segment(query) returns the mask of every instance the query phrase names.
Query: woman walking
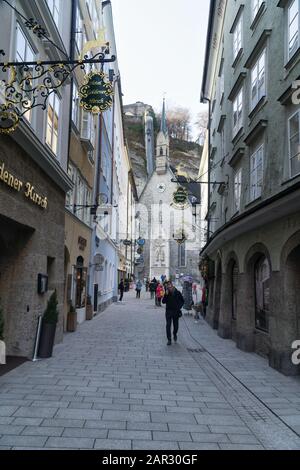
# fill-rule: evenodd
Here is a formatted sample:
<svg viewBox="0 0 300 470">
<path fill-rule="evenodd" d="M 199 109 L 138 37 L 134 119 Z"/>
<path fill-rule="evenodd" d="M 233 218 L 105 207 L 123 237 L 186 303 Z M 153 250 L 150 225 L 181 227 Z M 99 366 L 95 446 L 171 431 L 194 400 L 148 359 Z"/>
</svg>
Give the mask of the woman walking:
<svg viewBox="0 0 300 470">
<path fill-rule="evenodd" d="M 163 298 L 165 294 L 164 288 L 163 288 L 162 284 L 159 283 L 156 289 L 156 293 L 157 305 L 159 307 L 161 307 L 161 303 Z"/>
</svg>

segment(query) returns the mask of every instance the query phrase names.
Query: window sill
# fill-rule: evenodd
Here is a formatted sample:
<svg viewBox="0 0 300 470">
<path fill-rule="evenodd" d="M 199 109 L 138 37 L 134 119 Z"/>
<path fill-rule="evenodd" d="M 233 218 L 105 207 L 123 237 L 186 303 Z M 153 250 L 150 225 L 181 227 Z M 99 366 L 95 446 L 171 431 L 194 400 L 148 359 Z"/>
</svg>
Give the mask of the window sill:
<svg viewBox="0 0 300 470">
<path fill-rule="evenodd" d="M 244 134 L 244 127 L 241 127 L 234 136 L 232 140 L 232 143 L 235 147 L 236 145 L 242 137 Z"/>
<path fill-rule="evenodd" d="M 232 69 L 233 68 L 235 69 L 238 63 L 241 59 L 244 53 L 244 49 L 242 48 L 241 48 L 238 53 L 232 65 Z"/>
<path fill-rule="evenodd" d="M 258 198 L 252 200 L 245 205 L 245 209 L 246 208 L 252 207 L 251 206 L 256 204 L 262 200 L 262 196 L 261 196 L 257 197 Z"/>
<path fill-rule="evenodd" d="M 256 29 L 259 22 L 266 10 L 266 2 L 263 2 L 260 7 L 254 19 L 253 20 L 251 25 L 250 28 L 253 32 L 254 33 Z"/>
<path fill-rule="evenodd" d="M 257 114 L 264 108 L 268 101 L 267 100 L 266 96 L 263 96 L 254 107 L 251 111 L 248 116 L 250 120 L 254 120 L 253 119 L 256 115 Z"/>
<path fill-rule="evenodd" d="M 299 62 L 300 58 L 300 47 L 299 47 L 294 54 L 288 61 L 285 65 L 284 67 L 287 72 L 291 72 L 289 71 Z"/>
<path fill-rule="evenodd" d="M 255 335 L 262 334 L 266 336 L 270 336 L 270 334 L 268 330 L 265 330 L 261 328 L 257 327 L 255 327 L 254 332 Z"/>
<path fill-rule="evenodd" d="M 284 186 L 290 183 L 297 182 L 297 180 L 300 180 L 300 173 L 294 176 L 289 177 L 282 182 L 281 185 L 282 186 Z"/>
</svg>

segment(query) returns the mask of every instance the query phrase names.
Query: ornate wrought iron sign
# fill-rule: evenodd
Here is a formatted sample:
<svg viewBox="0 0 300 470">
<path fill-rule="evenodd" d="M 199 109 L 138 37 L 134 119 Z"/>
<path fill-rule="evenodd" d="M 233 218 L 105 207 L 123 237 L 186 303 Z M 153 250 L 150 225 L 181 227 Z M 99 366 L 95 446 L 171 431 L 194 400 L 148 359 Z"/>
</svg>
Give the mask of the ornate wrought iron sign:
<svg viewBox="0 0 300 470">
<path fill-rule="evenodd" d="M 110 58 L 105 58 L 105 54 L 101 52 L 97 54 L 90 59 L 86 56 L 84 61 L 64 61 L 61 63 L 50 62 L 14 63 L 0 64 L 1 72 L 9 79 L 5 80 L 0 80 L 0 94 L 2 98 L 2 102 L 0 105 L 0 133 L 8 134 L 15 131 L 21 118 L 28 113 L 35 107 L 40 107 L 45 111 L 50 94 L 56 93 L 62 87 L 77 68 L 85 69 L 86 64 L 90 64 L 112 62 L 116 60 L 115 55 Z M 83 100 L 87 100 L 85 108 L 93 112 L 102 112 L 108 109 L 112 103 L 112 85 L 102 78 L 102 72 L 89 74 L 87 77 L 93 75 L 82 88 L 85 89 Z M 96 89 L 96 80 L 95 75 L 99 77 L 98 89 Z M 94 106 L 90 106 L 95 98 Z M 90 94 L 94 92 L 93 98 Z"/>
<path fill-rule="evenodd" d="M 113 102 L 113 97 L 112 99 L 114 93 L 112 84 L 107 80 L 107 75 L 103 72 L 91 72 L 85 77 L 83 86 L 80 87 L 79 93 L 81 100 L 80 104 L 84 110 L 97 114 L 101 113 L 107 110 L 112 106 Z"/>
</svg>

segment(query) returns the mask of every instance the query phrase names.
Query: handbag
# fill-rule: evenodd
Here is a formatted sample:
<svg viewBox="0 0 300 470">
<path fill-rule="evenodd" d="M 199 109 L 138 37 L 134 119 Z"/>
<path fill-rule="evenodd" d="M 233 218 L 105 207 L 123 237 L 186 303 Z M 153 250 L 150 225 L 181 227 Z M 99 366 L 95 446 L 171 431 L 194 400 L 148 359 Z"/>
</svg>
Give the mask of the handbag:
<svg viewBox="0 0 300 470">
<path fill-rule="evenodd" d="M 180 319 L 183 315 L 181 309 L 178 314 L 178 316 Z"/>
</svg>

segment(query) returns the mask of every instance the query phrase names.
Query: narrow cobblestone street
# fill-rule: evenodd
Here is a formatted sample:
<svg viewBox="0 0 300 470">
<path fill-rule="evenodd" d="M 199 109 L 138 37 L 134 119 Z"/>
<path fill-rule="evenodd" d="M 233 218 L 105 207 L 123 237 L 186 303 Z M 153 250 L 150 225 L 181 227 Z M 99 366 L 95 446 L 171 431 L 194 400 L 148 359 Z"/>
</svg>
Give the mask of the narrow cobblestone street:
<svg viewBox="0 0 300 470">
<path fill-rule="evenodd" d="M 141 302 L 127 295 L 123 304 L 114 304 L 101 315 L 79 327 L 76 333 L 67 335 L 63 343 L 55 348 L 53 358 L 35 363 L 28 362 L 0 378 L 0 449 L 124 449 L 141 450 L 264 449 L 300 449 L 300 378 L 287 378 L 269 368 L 265 360 L 253 354 L 247 354 L 237 350 L 233 342 L 221 340 L 202 319 L 197 325 L 191 317 L 184 316 L 181 321 L 178 344 L 166 346 L 164 309 L 155 308 L 145 293 Z"/>
</svg>

